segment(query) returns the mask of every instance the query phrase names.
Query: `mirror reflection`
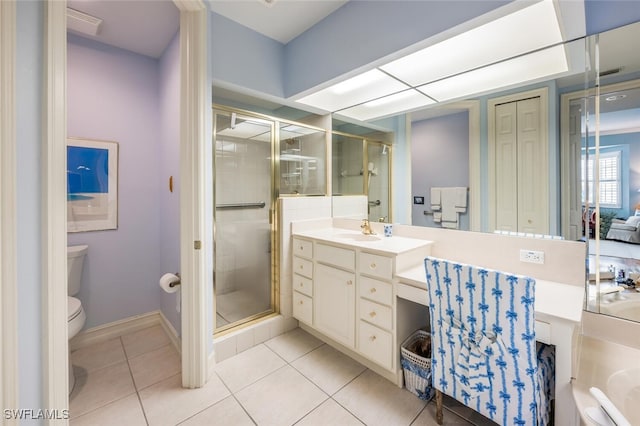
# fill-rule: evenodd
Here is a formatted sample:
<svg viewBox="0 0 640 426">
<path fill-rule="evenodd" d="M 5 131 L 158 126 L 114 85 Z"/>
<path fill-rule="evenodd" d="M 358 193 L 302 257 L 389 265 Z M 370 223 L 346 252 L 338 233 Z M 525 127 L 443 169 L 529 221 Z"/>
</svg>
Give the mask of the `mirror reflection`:
<svg viewBox="0 0 640 426">
<path fill-rule="evenodd" d="M 602 87 L 600 96 L 599 145 L 597 150 L 593 132 L 587 132 L 584 124 L 583 137 L 589 137 L 587 147 L 582 149 L 582 174 L 581 178 L 583 199 L 595 199 L 594 189 L 599 193 L 599 229 L 595 225 L 595 209 L 584 209 L 585 231 L 589 233 L 589 310 L 640 322 L 640 291 L 640 261 L 640 80 L 627 83 Z M 595 99 L 590 96 L 587 119 L 594 116 Z M 597 187 L 594 183 L 597 169 L 598 174 Z"/>
</svg>

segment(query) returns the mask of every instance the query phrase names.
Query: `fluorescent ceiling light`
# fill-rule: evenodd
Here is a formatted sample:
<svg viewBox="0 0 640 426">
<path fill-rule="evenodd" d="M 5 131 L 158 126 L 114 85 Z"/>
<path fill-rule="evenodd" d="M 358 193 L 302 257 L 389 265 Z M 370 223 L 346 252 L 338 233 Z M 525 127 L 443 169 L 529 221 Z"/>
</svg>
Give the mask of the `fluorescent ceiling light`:
<svg viewBox="0 0 640 426">
<path fill-rule="evenodd" d="M 103 21 L 102 19 L 84 13 L 71 8 L 67 7 L 66 13 L 67 17 L 67 28 L 73 31 L 92 36 L 96 36 L 100 32 L 100 27 Z"/>
<path fill-rule="evenodd" d="M 409 87 L 377 69 L 375 69 L 331 86 L 302 98 L 297 102 L 332 112 L 373 99 L 381 97 L 407 89 Z"/>
<path fill-rule="evenodd" d="M 338 111 L 338 114 L 348 117 L 363 121 L 369 120 L 398 113 L 398 111 L 405 111 L 426 106 L 434 103 L 434 101 L 423 94 L 413 89 L 393 94 L 385 97 Z"/>
<path fill-rule="evenodd" d="M 563 45 L 560 45 L 481 68 L 418 87 L 421 92 L 441 102 L 476 94 L 480 91 L 484 92 L 535 80 L 568 71 L 568 66 Z"/>
<path fill-rule="evenodd" d="M 291 124 L 289 125 L 285 125 L 280 127 L 281 135 L 285 132 L 296 136 L 314 134 L 312 133 L 317 133 L 322 132 L 316 129 L 300 126 Z"/>
<path fill-rule="evenodd" d="M 384 71 L 411 85 L 416 86 L 480 67 L 562 42 L 562 37 L 553 2 L 549 0 L 544 0 L 537 3 L 431 46 L 380 67 Z"/>
</svg>

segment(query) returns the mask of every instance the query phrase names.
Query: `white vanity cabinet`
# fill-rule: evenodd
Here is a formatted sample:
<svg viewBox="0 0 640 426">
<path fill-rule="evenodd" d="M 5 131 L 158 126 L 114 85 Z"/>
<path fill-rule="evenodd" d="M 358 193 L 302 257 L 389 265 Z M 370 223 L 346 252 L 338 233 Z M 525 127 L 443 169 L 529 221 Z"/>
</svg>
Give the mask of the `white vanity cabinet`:
<svg viewBox="0 0 640 426">
<path fill-rule="evenodd" d="M 312 232 L 305 235 L 295 235 L 293 239 L 293 315 L 311 332 L 372 368 L 385 372 L 387 377 L 396 381 L 398 343 L 396 337 L 393 276 L 396 271 L 410 264 L 420 263 L 430 251 L 430 242 L 399 237 L 388 239 L 382 236 L 369 242 L 358 243 L 358 233 L 354 233 L 353 243 L 327 238 L 315 238 Z"/>
<path fill-rule="evenodd" d="M 313 244 L 306 240 L 294 239 L 293 255 L 293 316 L 299 320 L 307 324 L 312 324 L 313 316 L 313 305 L 312 301 L 313 293 L 313 264 L 312 260 L 313 252 Z"/>
</svg>

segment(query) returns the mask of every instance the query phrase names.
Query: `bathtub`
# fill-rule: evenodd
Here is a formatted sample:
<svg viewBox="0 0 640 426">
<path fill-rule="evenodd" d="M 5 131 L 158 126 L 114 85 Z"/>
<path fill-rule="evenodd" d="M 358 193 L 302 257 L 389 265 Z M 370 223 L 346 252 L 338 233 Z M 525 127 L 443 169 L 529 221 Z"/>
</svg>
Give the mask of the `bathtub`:
<svg viewBox="0 0 640 426">
<path fill-rule="evenodd" d="M 634 321 L 640 322 L 640 292 L 632 290 L 618 293 L 602 295 L 600 305 L 600 313 Z M 589 303 L 589 310 L 593 312 L 597 312 L 596 308 L 595 299 L 591 299 Z"/>
<path fill-rule="evenodd" d="M 606 341 L 583 335 L 579 347 L 579 356 L 577 374 L 572 383 L 572 389 L 575 401 L 581 417 L 582 425 L 594 425 L 586 413 L 587 407 L 597 407 L 598 403 L 588 390 L 592 387 L 596 387 L 603 391 L 620 412 L 624 415 L 631 425 L 640 425 L 640 375 L 640 367 L 637 367 L 637 361 L 640 357 L 640 350 L 635 348 Z"/>
</svg>

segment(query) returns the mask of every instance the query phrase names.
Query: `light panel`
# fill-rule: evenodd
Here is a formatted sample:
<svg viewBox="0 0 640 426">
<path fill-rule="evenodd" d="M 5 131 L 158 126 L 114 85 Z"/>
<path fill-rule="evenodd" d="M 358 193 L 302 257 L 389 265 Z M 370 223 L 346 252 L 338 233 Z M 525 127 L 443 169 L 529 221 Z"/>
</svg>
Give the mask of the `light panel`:
<svg viewBox="0 0 640 426">
<path fill-rule="evenodd" d="M 429 105 L 434 103 L 434 101 L 416 90 L 411 89 L 397 93 L 378 99 L 338 111 L 338 114 L 348 117 L 363 121 L 369 120 L 395 114 L 401 111 L 407 111 Z"/>
<path fill-rule="evenodd" d="M 552 0 L 544 0 L 537 3 L 431 46 L 380 67 L 384 71 L 413 86 L 417 86 L 500 61 L 561 42 L 562 36 Z"/>
<path fill-rule="evenodd" d="M 302 98 L 297 102 L 332 112 L 376 98 L 381 97 L 407 89 L 408 86 L 389 76 L 377 69 L 374 69 L 334 85 Z"/>
<path fill-rule="evenodd" d="M 492 65 L 471 71 L 418 87 L 421 92 L 435 99 L 439 102 L 460 98 L 513 85 L 535 80 L 568 71 L 568 66 L 563 45 L 559 45 Z"/>
</svg>

